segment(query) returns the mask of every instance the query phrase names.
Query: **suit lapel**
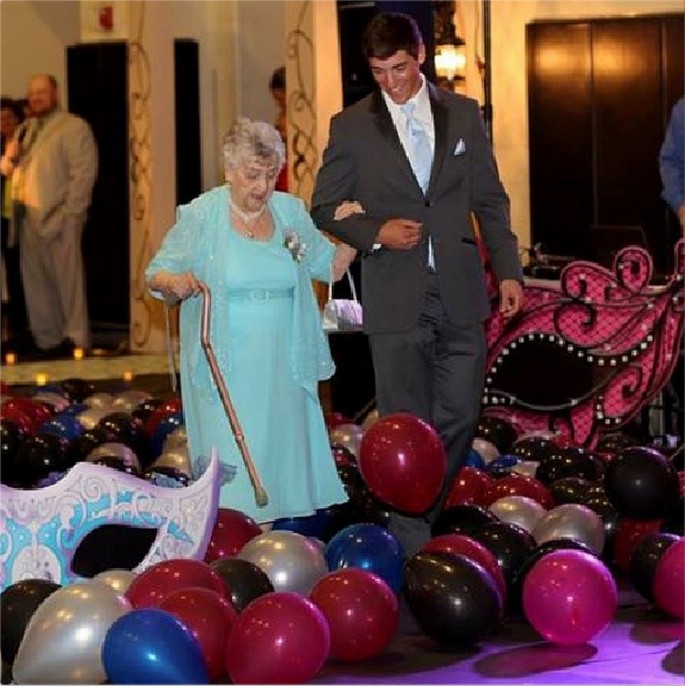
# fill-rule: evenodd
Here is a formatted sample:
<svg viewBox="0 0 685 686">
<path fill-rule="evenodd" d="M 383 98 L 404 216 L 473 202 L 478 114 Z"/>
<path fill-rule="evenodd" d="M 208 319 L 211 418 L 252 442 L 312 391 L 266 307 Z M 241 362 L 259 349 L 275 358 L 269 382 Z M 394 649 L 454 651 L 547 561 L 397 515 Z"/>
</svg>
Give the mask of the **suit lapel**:
<svg viewBox="0 0 685 686">
<path fill-rule="evenodd" d="M 410 162 L 406 155 L 392 120 L 392 118 L 384 102 L 380 91 L 376 90 L 372 95 L 370 106 L 370 110 L 374 117 L 375 124 L 379 131 L 381 137 L 391 149 L 397 160 L 399 169 L 415 184 L 417 183 L 412 170 Z"/>
<path fill-rule="evenodd" d="M 432 189 L 439 176 L 441 167 L 444 159 L 448 138 L 448 109 L 443 102 L 437 87 L 432 84 L 428 84 L 429 92 L 434 124 L 435 141 L 433 161 L 428 189 L 428 192 Z"/>
</svg>

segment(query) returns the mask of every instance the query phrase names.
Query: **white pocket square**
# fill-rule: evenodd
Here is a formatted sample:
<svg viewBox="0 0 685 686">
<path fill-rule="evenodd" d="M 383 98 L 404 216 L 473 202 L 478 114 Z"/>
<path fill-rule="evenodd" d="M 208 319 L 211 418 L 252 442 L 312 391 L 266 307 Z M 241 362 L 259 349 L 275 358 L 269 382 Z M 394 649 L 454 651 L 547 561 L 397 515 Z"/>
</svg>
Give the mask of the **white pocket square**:
<svg viewBox="0 0 685 686">
<path fill-rule="evenodd" d="M 462 155 L 466 153 L 466 146 L 464 141 L 461 137 L 456 145 L 454 150 L 453 155 L 456 156 Z"/>
</svg>

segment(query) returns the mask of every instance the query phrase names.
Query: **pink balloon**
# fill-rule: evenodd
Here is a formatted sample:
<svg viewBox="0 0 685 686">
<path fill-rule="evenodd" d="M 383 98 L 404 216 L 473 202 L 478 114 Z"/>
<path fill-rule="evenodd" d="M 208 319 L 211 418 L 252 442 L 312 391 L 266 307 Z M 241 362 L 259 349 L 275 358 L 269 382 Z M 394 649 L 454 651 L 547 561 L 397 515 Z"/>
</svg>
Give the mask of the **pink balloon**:
<svg viewBox="0 0 685 686">
<path fill-rule="evenodd" d="M 409 413 L 393 413 L 380 418 L 364 434 L 360 447 L 358 462 L 361 474 L 372 493 L 382 501 L 399 510 L 409 513 L 423 513 L 434 504 L 443 486 L 446 470 L 446 455 L 442 442 L 436 430 L 428 423 Z"/>
<path fill-rule="evenodd" d="M 559 645 L 581 645 L 589 641 L 605 630 L 614 618 L 617 609 L 618 595 L 615 580 L 606 566 L 592 554 L 572 549 L 561 549 L 549 553 L 535 563 L 526 576 L 523 588 L 523 607 L 525 616 L 535 630 L 548 640 Z"/>
<path fill-rule="evenodd" d="M 294 592 L 274 592 L 262 596 L 250 602 L 238 616 L 234 623 L 229 637 L 226 654 L 227 671 L 233 683 L 240 684 L 305 684 L 318 673 L 328 656 L 330 645 L 330 633 L 328 623 L 321 611 L 313 602 Z"/>
<path fill-rule="evenodd" d="M 502 607 L 505 607 L 506 595 L 506 582 L 502 571 L 493 553 L 481 543 L 467 536 L 459 534 L 445 534 L 433 538 L 423 546 L 422 550 L 426 552 L 448 552 L 463 555 L 484 567 L 493 579 L 500 593 Z"/>
<path fill-rule="evenodd" d="M 685 538 L 681 537 L 678 541 L 672 544 L 661 557 L 656 566 L 653 583 L 653 591 L 655 603 L 661 610 L 676 618 L 683 619 L 685 615 L 685 570 Z"/>
<path fill-rule="evenodd" d="M 217 517 L 211 536 L 205 556 L 204 561 L 210 563 L 219 559 L 236 556 L 248 541 L 262 533 L 259 524 L 249 516 L 238 510 L 230 508 L 218 508 Z"/>
<path fill-rule="evenodd" d="M 395 635 L 399 620 L 399 613 L 397 597 L 387 583 L 374 573 L 357 568 L 346 568 L 329 573 L 315 584 L 309 597 L 322 612 L 329 623 L 331 638 L 330 656 L 339 660 L 356 661 L 368 659 L 383 651 Z"/>
</svg>

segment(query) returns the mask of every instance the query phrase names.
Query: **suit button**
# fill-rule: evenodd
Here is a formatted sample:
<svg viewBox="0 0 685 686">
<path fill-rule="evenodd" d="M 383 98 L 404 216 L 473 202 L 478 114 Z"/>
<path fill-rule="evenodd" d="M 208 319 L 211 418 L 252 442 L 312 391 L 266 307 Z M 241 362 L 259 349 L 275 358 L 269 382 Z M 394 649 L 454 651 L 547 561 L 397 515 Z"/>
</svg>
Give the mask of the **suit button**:
<svg viewBox="0 0 685 686">
<path fill-rule="evenodd" d="M 429 200 L 427 198 L 424 202 L 424 206 L 427 207 L 432 207 L 432 202 Z"/>
</svg>

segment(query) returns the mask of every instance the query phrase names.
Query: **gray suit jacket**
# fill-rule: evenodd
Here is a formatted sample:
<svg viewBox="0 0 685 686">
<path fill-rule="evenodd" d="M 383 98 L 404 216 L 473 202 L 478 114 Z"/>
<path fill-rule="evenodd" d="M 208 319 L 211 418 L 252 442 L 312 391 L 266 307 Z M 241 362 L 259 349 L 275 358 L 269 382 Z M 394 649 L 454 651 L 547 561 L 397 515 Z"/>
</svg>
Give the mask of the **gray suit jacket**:
<svg viewBox="0 0 685 686">
<path fill-rule="evenodd" d="M 423 302 L 427 279 L 428 236 L 431 236 L 442 300 L 452 323 L 459 326 L 473 325 L 488 318 L 490 310 L 482 261 L 474 236 L 471 212 L 476 215 L 497 279 L 523 279 L 516 238 L 510 228 L 509 199 L 501 183 L 477 101 L 442 90 L 428 83 L 435 128 L 435 152 L 430 183 L 425 197 L 415 178 L 379 90 L 331 118 L 329 139 L 312 198 L 312 215 L 319 228 L 362 250 L 362 285 L 365 332 L 376 333 L 407 330 L 416 325 Z M 412 250 L 372 249 L 379 229 L 386 220 L 398 217 L 422 221 L 424 231 L 422 242 Z M 345 199 L 359 200 L 367 213 L 333 221 L 334 209 Z"/>
</svg>

